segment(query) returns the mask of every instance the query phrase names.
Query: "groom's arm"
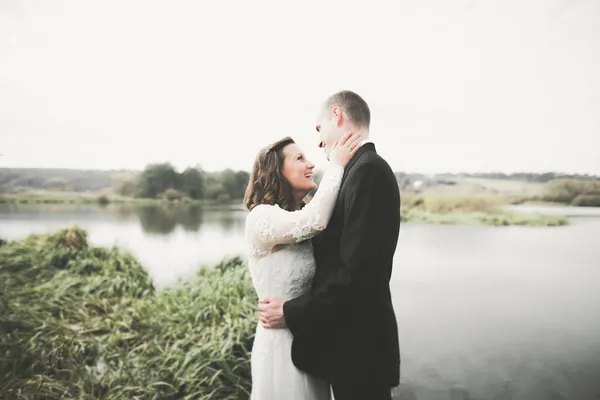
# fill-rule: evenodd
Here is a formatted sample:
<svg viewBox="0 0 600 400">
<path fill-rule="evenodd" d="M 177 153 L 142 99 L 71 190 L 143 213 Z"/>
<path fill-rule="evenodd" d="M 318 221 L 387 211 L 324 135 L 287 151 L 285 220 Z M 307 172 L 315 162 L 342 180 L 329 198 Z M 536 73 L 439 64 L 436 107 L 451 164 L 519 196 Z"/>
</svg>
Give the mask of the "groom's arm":
<svg viewBox="0 0 600 400">
<path fill-rule="evenodd" d="M 381 233 L 382 211 L 378 204 L 378 185 L 383 175 L 375 164 L 366 163 L 356 167 L 347 183 L 349 191 L 346 195 L 344 222 L 340 242 L 341 268 L 314 291 L 288 301 L 283 304 L 283 312 L 286 324 L 294 335 L 310 335 L 321 329 L 335 324 L 335 319 L 342 318 L 356 306 L 357 295 L 371 292 L 377 281 L 379 272 L 371 267 L 373 258 L 377 256 L 377 251 Z"/>
</svg>

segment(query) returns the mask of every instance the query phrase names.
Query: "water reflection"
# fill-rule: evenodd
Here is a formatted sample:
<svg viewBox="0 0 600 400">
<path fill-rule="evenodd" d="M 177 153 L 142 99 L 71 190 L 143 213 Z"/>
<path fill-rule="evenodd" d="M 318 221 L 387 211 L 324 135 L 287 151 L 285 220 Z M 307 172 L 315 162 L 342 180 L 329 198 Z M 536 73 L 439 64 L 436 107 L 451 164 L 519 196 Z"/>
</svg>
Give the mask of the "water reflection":
<svg viewBox="0 0 600 400">
<path fill-rule="evenodd" d="M 91 244 L 106 247 L 117 246 L 132 252 L 146 268 L 153 278 L 157 287 L 164 287 L 177 279 L 191 274 L 201 265 L 211 265 L 221 261 L 225 256 L 245 255 L 246 247 L 244 237 L 245 216 L 246 212 L 238 208 L 206 208 L 195 205 L 183 204 L 167 206 L 163 205 L 121 205 L 113 203 L 103 207 L 95 205 L 30 205 L 0 204 L 0 239 L 20 240 L 33 233 L 47 233 L 70 226 L 77 225 L 86 230 Z"/>
<path fill-rule="evenodd" d="M 139 219 L 143 230 L 147 233 L 167 235 L 173 232 L 179 224 L 186 232 L 198 232 L 203 222 L 203 212 L 200 206 L 180 205 L 175 206 L 153 206 L 135 207 L 135 213 Z"/>
<path fill-rule="evenodd" d="M 31 227 L 36 232 L 43 233 L 50 229 L 56 229 L 75 224 L 83 227 L 101 222 L 114 222 L 119 225 L 136 223 L 146 235 L 170 236 L 180 227 L 185 232 L 195 233 L 200 232 L 204 225 L 225 232 L 239 232 L 244 226 L 245 210 L 233 208 L 213 208 L 207 209 L 201 206 L 188 204 L 166 205 L 69 205 L 60 204 L 40 205 L 0 204 L 0 221 L 11 221 L 18 225 L 25 225 Z M 34 225 L 32 221 L 40 222 Z"/>
</svg>

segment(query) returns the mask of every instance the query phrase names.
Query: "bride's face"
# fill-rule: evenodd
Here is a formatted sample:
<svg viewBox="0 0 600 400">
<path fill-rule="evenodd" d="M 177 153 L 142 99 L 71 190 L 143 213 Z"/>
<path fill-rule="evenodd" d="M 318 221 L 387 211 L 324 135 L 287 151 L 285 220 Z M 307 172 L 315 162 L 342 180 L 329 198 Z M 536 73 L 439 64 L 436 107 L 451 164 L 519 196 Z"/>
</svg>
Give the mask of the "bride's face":
<svg viewBox="0 0 600 400">
<path fill-rule="evenodd" d="M 286 146 L 282 152 L 284 159 L 282 170 L 284 178 L 288 181 L 291 186 L 293 191 L 300 194 L 305 195 L 309 193 L 317 187 L 312 177 L 313 174 L 314 164 L 308 161 L 298 145 L 294 143 Z"/>
</svg>

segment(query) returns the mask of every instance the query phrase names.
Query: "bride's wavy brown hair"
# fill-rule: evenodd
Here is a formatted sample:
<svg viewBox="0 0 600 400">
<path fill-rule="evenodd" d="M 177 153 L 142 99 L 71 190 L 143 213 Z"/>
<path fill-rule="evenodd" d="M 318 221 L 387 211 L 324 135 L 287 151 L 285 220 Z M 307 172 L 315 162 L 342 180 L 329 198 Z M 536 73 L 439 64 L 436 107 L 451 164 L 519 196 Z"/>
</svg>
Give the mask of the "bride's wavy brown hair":
<svg viewBox="0 0 600 400">
<path fill-rule="evenodd" d="M 282 151 L 287 145 L 295 143 L 292 138 L 288 136 L 262 149 L 258 154 L 255 159 L 253 167 L 245 193 L 244 200 L 245 205 L 248 210 L 252 210 L 256 206 L 262 204 L 277 205 L 283 209 L 293 211 L 295 207 L 293 194 L 291 185 L 283 175 L 283 165 L 285 157 Z"/>
</svg>

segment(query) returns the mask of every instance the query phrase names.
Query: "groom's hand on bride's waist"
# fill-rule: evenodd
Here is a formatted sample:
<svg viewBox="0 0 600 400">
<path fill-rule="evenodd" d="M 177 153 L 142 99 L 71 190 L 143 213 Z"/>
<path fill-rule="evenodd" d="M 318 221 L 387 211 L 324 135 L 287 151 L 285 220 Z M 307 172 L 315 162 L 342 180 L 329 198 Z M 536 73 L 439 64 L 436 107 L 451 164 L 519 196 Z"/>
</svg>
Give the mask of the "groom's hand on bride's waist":
<svg viewBox="0 0 600 400">
<path fill-rule="evenodd" d="M 259 301 L 259 320 L 262 326 L 265 328 L 273 329 L 278 328 L 286 328 L 286 324 L 283 312 L 284 299 L 278 298 L 264 298 Z"/>
</svg>

